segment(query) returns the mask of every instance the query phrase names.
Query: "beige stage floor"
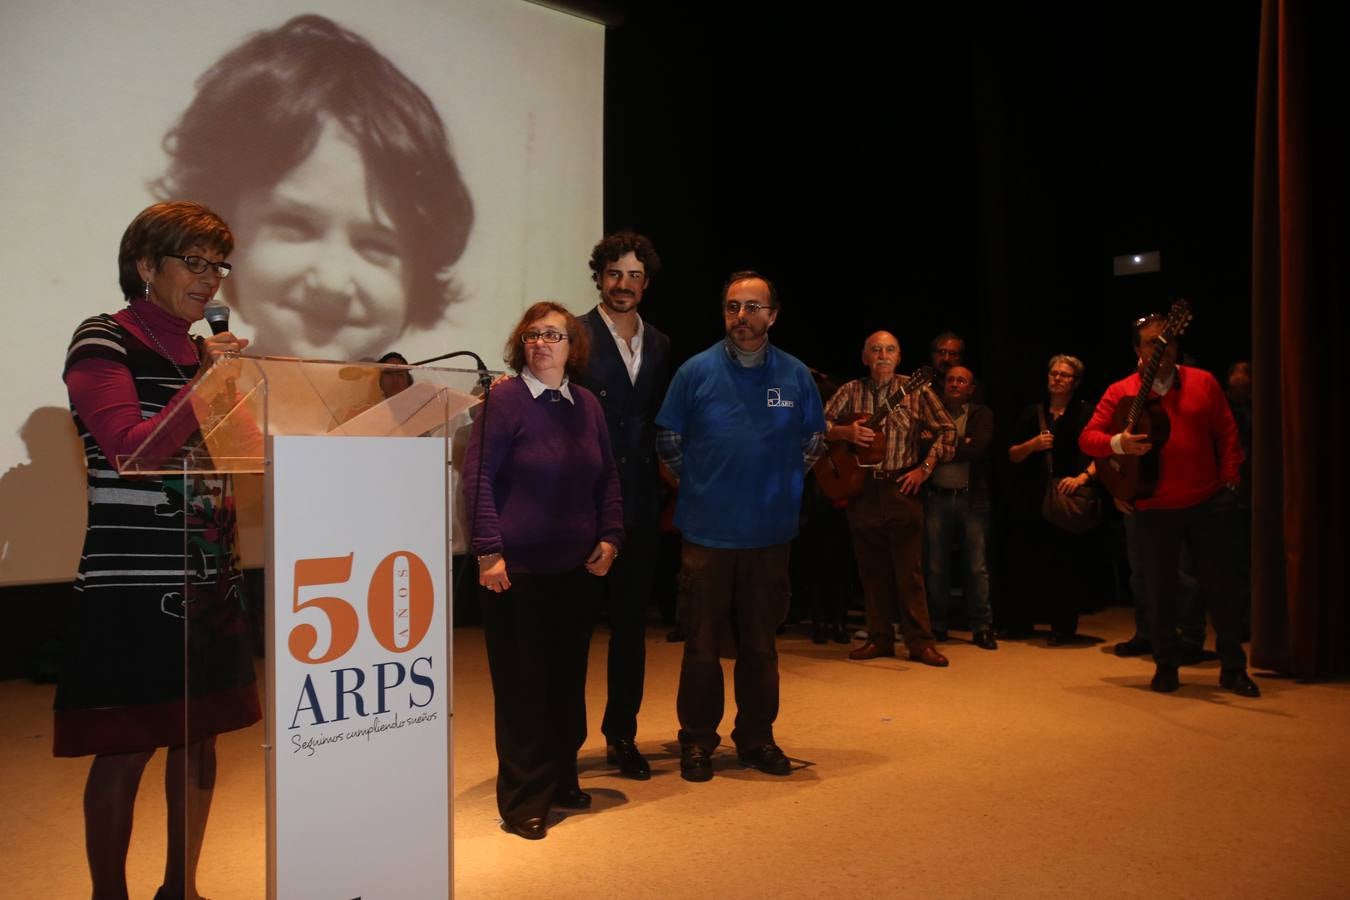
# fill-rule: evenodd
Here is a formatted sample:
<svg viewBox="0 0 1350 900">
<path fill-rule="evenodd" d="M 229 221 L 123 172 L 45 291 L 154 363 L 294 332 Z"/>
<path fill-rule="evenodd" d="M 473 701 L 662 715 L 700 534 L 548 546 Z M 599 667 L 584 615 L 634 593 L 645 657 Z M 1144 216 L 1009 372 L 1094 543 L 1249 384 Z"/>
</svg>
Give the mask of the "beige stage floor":
<svg viewBox="0 0 1350 900">
<path fill-rule="evenodd" d="M 1218 690 L 1216 663 L 1182 669 L 1182 691 L 1167 697 L 1147 690 L 1152 662 L 1110 656 L 1108 645 L 1128 635 L 1129 612 L 1117 609 L 1083 619 L 1082 632 L 1102 640 L 1068 648 L 1046 648 L 1044 641 L 1006 642 L 994 653 L 957 640 L 943 646 L 953 665 L 942 671 L 896 659 L 849 663 L 840 645 L 814 646 L 799 632 L 781 638 L 782 706 L 776 736 L 798 767 L 785 779 L 743 769 L 725 744 L 707 785 L 679 779 L 674 697 L 681 649 L 649 630 L 649 671 L 638 742 L 657 770 L 645 784 L 621 779 L 606 767 L 598 727 L 604 700 L 604 631 L 593 642 L 589 686 L 591 735 L 582 753 L 582 786 L 596 796 L 593 810 L 555 819 L 547 840 L 530 843 L 501 831 L 494 805 L 491 700 L 480 629 L 455 631 L 455 884 L 458 897 L 1087 897 L 1348 897 L 1350 887 L 1350 682 L 1308 684 L 1257 675 L 1264 697 L 1249 701 Z M 80 797 L 87 762 L 50 757 L 50 686 L 0 682 L 1 897 L 78 898 L 89 894 L 81 840 Z M 221 773 L 200 885 L 215 900 L 263 895 L 261 729 L 222 738 Z M 163 850 L 162 753 L 144 782 L 129 870 L 134 898 L 149 898 L 158 882 Z"/>
</svg>

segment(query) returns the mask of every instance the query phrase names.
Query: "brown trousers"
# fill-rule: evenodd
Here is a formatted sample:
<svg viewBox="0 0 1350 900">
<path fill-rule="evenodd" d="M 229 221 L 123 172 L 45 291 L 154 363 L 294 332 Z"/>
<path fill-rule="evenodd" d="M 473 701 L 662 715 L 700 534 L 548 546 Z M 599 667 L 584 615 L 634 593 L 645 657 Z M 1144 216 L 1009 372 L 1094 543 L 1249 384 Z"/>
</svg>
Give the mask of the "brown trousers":
<svg viewBox="0 0 1350 900">
<path fill-rule="evenodd" d="M 789 544 L 749 549 L 710 548 L 684 540 L 681 577 L 684 609 L 680 619 L 686 635 L 677 699 L 680 744 L 701 746 L 710 753 L 721 743 L 718 727 L 724 715 L 725 691 L 721 658 L 735 655 L 734 690 L 737 712 L 731 738 L 739 750 L 752 750 L 774 741 L 773 725 L 779 710 L 779 680 L 776 630 L 787 614 L 789 592 L 788 575 Z"/>
<path fill-rule="evenodd" d="M 911 655 L 935 643 L 931 631 L 923 567 L 923 504 L 921 498 L 904 495 L 894 481 L 868 479 L 862 493 L 849 504 L 848 517 L 860 576 L 863 586 L 869 639 L 884 648 L 894 645 L 892 624 L 897 612 L 903 640 Z"/>
</svg>

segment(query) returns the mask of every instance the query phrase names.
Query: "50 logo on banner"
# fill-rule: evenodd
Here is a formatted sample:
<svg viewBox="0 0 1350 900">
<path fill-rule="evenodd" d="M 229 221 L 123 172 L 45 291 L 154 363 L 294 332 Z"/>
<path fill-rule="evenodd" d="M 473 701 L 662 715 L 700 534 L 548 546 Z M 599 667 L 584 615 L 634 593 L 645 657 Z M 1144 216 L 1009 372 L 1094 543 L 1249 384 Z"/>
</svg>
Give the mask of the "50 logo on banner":
<svg viewBox="0 0 1350 900">
<path fill-rule="evenodd" d="M 350 583 L 355 553 L 343 556 L 302 559 L 295 561 L 291 616 L 323 615 L 329 631 L 327 646 L 319 652 L 320 629 L 310 622 L 295 623 L 287 634 L 287 648 L 291 657 L 302 666 L 318 666 L 342 660 L 326 673 L 304 668 L 296 672 L 296 701 L 289 729 L 395 713 L 393 728 L 407 723 L 398 714 L 426 708 L 437 694 L 433 670 L 438 643 L 406 663 L 377 651 L 352 653 L 361 635 L 362 617 L 356 605 L 333 589 Z M 420 647 L 429 632 L 436 612 L 436 585 L 426 564 L 416 553 L 399 550 L 385 556 L 373 569 L 366 591 L 364 622 L 373 640 L 388 654 L 403 655 Z M 305 746 L 296 736 L 297 748 Z"/>
<path fill-rule="evenodd" d="M 372 573 L 367 591 L 366 614 L 371 634 L 381 647 L 393 653 L 403 653 L 414 649 L 424 638 L 431 624 L 435 609 L 435 589 L 430 573 L 421 558 L 408 551 L 397 551 L 384 557 Z M 302 589 L 346 584 L 350 582 L 354 553 L 345 556 L 296 560 L 293 599 L 293 613 L 312 608 L 326 615 L 330 628 L 330 638 L 325 653 L 315 655 L 319 635 L 316 626 L 306 623 L 297 625 L 289 632 L 288 649 L 297 662 L 322 665 L 345 656 L 356 643 L 360 629 L 359 613 L 347 599 L 336 596 L 317 596 L 302 600 Z"/>
</svg>

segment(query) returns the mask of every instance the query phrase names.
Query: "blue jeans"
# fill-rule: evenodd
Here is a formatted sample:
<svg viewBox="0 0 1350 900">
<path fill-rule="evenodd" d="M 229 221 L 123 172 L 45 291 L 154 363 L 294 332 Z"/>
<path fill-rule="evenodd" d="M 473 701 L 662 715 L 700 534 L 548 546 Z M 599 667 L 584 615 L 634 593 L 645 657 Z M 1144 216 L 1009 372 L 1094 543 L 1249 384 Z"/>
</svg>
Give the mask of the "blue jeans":
<svg viewBox="0 0 1350 900">
<path fill-rule="evenodd" d="M 924 501 L 926 537 L 926 583 L 931 626 L 934 631 L 945 631 L 952 586 L 952 549 L 958 545 L 961 551 L 964 610 L 967 624 L 973 632 L 992 628 L 992 615 L 985 539 L 989 530 L 989 510 L 987 502 L 973 501 L 967 491 L 947 493 L 937 489 L 926 491 Z"/>
</svg>

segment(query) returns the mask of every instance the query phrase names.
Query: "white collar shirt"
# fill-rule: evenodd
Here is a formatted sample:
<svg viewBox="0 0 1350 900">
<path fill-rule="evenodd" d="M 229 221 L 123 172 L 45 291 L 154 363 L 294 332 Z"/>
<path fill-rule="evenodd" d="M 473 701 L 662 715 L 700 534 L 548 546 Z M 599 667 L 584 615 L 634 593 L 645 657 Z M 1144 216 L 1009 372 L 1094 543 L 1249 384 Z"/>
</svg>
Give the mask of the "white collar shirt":
<svg viewBox="0 0 1350 900">
<path fill-rule="evenodd" d="M 527 366 L 520 373 L 521 378 L 534 399 L 538 399 L 543 392 L 551 389 L 536 377 Z M 557 391 L 569 402 L 576 404 L 570 391 L 568 378 L 565 374 Z"/>
<path fill-rule="evenodd" d="M 628 372 L 632 383 L 636 382 L 641 365 L 644 333 L 645 328 L 641 315 L 637 316 L 637 329 L 631 341 L 625 341 L 618 331 L 615 324 L 605 310 L 603 304 L 599 304 L 596 308 L 614 340 Z"/>
</svg>

